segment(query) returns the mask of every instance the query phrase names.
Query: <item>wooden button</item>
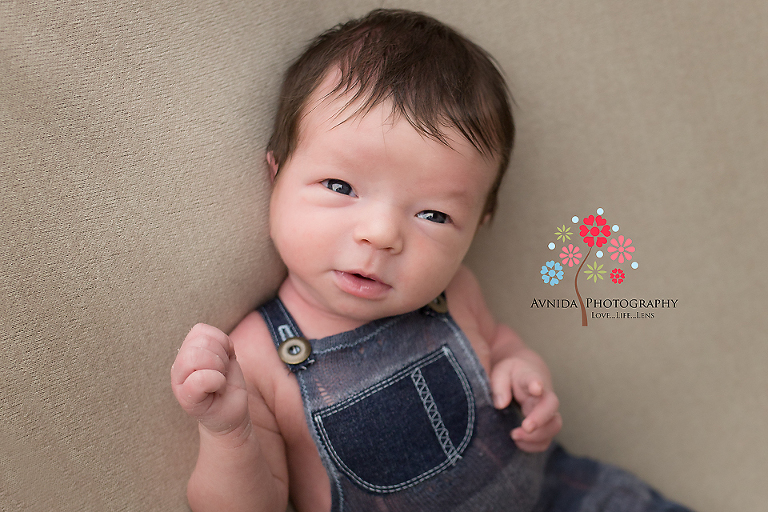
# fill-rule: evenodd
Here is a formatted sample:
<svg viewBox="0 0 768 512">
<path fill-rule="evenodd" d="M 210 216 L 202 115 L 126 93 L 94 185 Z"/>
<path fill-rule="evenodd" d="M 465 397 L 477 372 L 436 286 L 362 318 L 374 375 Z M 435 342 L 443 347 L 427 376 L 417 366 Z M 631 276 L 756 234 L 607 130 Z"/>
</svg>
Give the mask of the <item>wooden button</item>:
<svg viewBox="0 0 768 512">
<path fill-rule="evenodd" d="M 311 345 L 304 337 L 293 337 L 287 339 L 278 346 L 278 353 L 282 361 L 292 365 L 299 364 L 307 360 L 311 354 Z"/>
<path fill-rule="evenodd" d="M 428 305 L 432 310 L 438 313 L 445 313 L 448 311 L 447 302 L 444 296 L 442 294 L 437 297 L 431 302 Z"/>
</svg>

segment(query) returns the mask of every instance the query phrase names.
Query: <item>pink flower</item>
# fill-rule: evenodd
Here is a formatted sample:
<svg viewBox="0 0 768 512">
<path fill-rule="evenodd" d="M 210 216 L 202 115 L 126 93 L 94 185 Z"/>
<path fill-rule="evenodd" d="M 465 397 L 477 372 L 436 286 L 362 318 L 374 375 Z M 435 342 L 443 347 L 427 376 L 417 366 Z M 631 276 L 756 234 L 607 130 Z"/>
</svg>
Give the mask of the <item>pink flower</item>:
<svg viewBox="0 0 768 512">
<path fill-rule="evenodd" d="M 613 283 L 620 284 L 624 281 L 625 277 L 625 273 L 621 270 L 617 268 L 611 272 L 611 276 L 610 276 Z"/>
<path fill-rule="evenodd" d="M 608 252 L 611 253 L 611 259 L 615 261 L 618 258 L 619 263 L 623 263 L 626 259 L 628 261 L 632 259 L 632 254 L 636 248 L 631 246 L 632 240 L 628 238 L 625 239 L 623 235 L 619 235 L 618 239 L 612 239 L 611 242 L 612 247 L 608 247 Z"/>
<path fill-rule="evenodd" d="M 592 215 L 584 219 L 584 224 L 580 226 L 580 236 L 583 237 L 584 242 L 590 247 L 597 245 L 597 247 L 601 247 L 607 242 L 607 238 L 611 233 L 610 229 L 607 225 L 607 221 L 599 215 L 596 217 Z"/>
<path fill-rule="evenodd" d="M 559 256 L 562 260 L 563 265 L 567 265 L 572 268 L 574 265 L 578 265 L 582 256 L 579 248 L 572 245 L 574 244 L 569 244 L 568 247 L 563 247 L 562 252 Z"/>
</svg>

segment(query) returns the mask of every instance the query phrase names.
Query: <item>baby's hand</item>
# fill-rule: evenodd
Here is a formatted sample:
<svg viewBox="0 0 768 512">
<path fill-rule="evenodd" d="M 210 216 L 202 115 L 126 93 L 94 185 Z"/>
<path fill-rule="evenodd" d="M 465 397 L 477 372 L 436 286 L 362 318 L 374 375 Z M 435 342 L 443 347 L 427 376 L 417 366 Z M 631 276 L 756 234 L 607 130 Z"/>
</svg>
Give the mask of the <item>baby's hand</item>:
<svg viewBox="0 0 768 512">
<path fill-rule="evenodd" d="M 171 369 L 172 389 L 179 403 L 188 414 L 199 420 L 200 424 L 212 433 L 225 434 L 247 427 L 249 421 L 246 385 L 241 369 L 236 359 L 233 344 L 227 335 L 214 327 L 198 323 L 186 337 Z"/>
<path fill-rule="evenodd" d="M 546 450 L 554 437 L 562 428 L 562 419 L 559 413 L 559 400 L 553 390 L 549 379 L 539 371 L 528 361 L 518 358 L 509 358 L 498 362 L 493 368 L 490 376 L 495 408 L 500 409 L 507 408 L 513 397 L 521 407 L 524 418 L 521 426 L 512 430 L 511 436 L 519 448 L 528 452 L 540 452 Z"/>
</svg>

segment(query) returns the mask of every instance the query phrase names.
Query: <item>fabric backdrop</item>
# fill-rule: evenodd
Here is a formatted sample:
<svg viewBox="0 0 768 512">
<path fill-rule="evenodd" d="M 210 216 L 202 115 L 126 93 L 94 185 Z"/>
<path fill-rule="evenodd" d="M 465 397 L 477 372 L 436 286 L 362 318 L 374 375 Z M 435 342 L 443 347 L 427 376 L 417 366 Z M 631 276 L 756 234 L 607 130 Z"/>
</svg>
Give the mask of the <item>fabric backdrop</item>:
<svg viewBox="0 0 768 512">
<path fill-rule="evenodd" d="M 281 74 L 311 36 L 335 23 L 382 5 L 425 10 L 466 33 L 495 55 L 508 78 L 516 103 L 518 143 L 494 224 L 481 230 L 467 260 L 484 286 L 491 309 L 546 358 L 553 372 L 565 422 L 560 438 L 571 450 L 628 467 L 670 496 L 702 511 L 763 511 L 768 500 L 768 384 L 766 236 L 762 232 L 768 188 L 768 4 L 762 0 L 563 1 L 479 0 L 380 2 L 371 0 L 293 1 L 0 1 L 0 383 L 0 509 L 42 511 L 186 511 L 185 486 L 197 453 L 196 425 L 178 408 L 169 387 L 169 369 L 185 333 L 200 320 L 228 330 L 275 289 L 284 273 L 267 237 L 268 180 L 262 158 Z M 610 239 L 632 248 L 636 269 L 621 265 L 626 279 L 618 286 L 608 277 L 617 264 L 606 248 L 601 259 L 578 237 L 581 223 L 600 208 L 614 231 Z M 578 268 L 565 266 L 557 287 L 543 281 L 540 270 L 549 261 L 560 264 L 567 243 L 581 248 L 579 288 L 590 324 L 583 328 L 574 282 Z M 620 306 L 632 299 L 676 301 L 664 307 Z"/>
</svg>

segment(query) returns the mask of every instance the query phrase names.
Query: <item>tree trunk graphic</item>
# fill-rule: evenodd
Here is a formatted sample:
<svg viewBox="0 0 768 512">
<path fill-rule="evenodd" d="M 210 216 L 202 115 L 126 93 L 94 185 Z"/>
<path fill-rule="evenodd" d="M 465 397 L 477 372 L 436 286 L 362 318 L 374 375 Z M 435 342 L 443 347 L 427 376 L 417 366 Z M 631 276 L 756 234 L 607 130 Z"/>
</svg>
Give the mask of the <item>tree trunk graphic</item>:
<svg viewBox="0 0 768 512">
<path fill-rule="evenodd" d="M 589 257 L 592 248 L 591 246 L 587 254 L 584 258 L 576 273 L 576 276 L 574 282 L 575 290 L 580 304 L 582 317 L 582 326 L 588 326 L 587 315 L 583 300 L 579 292 L 578 285 L 578 278 L 581 270 L 583 266 Z"/>
</svg>

